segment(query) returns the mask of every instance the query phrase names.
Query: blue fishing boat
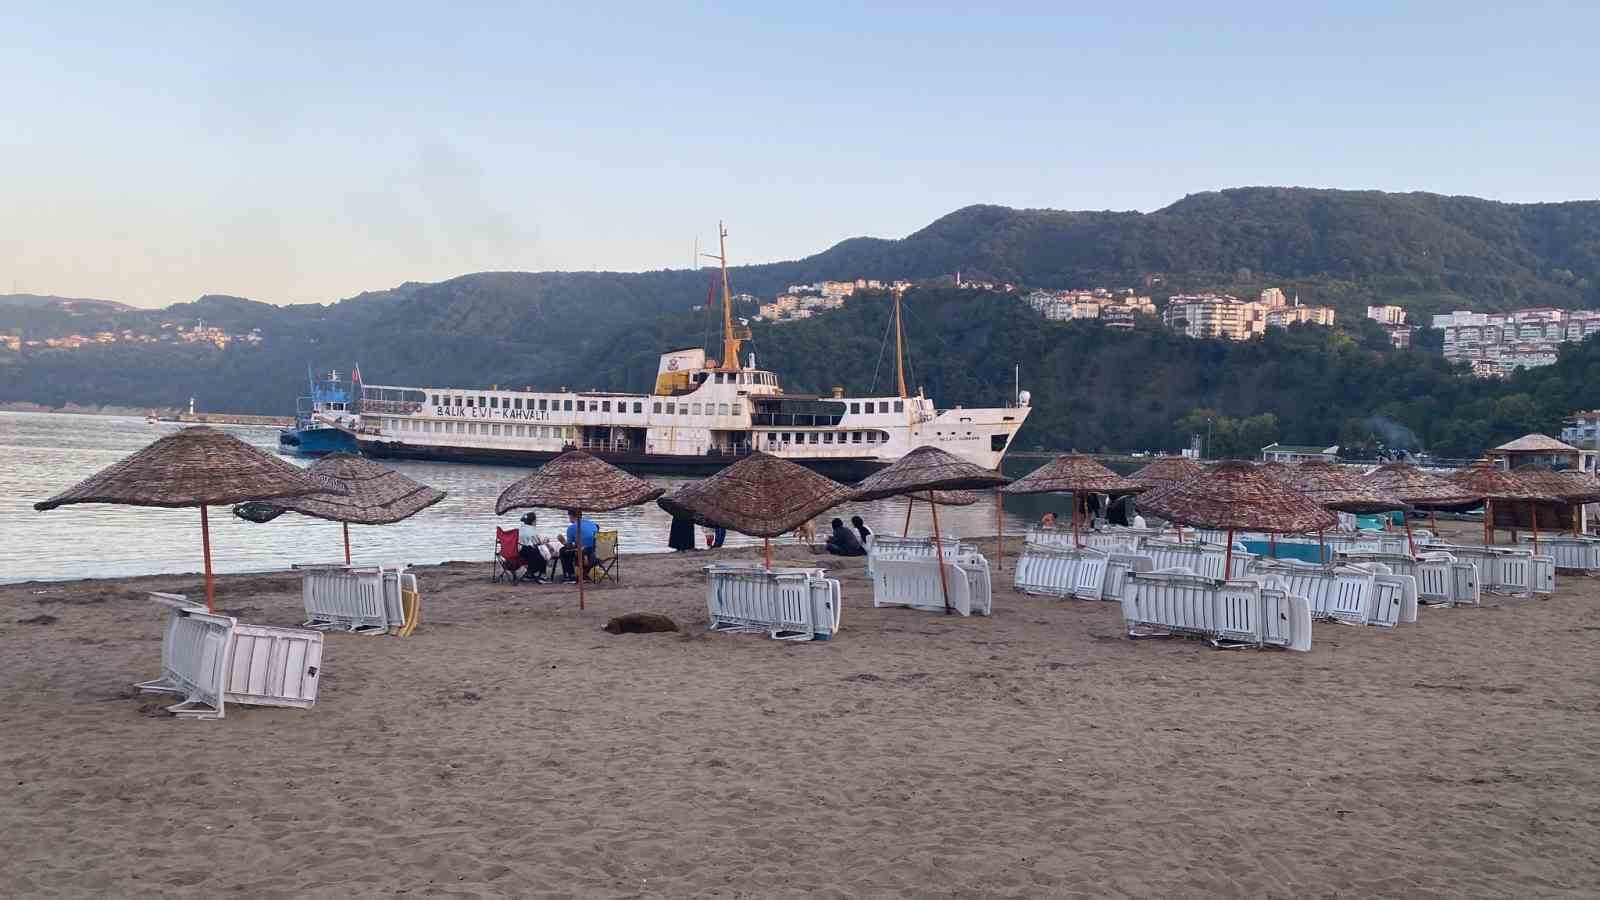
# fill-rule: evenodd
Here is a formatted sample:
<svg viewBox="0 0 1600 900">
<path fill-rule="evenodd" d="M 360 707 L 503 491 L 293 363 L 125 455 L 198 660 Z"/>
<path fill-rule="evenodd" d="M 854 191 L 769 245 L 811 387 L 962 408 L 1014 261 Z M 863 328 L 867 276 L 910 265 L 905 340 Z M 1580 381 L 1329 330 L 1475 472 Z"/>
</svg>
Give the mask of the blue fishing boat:
<svg viewBox="0 0 1600 900">
<path fill-rule="evenodd" d="M 336 452 L 360 454 L 354 431 L 358 420 L 351 408 L 351 393 L 342 383 L 336 370 L 323 379 L 317 379 L 308 367 L 308 379 L 310 394 L 297 399 L 295 427 L 280 430 L 279 445 L 281 451 L 306 456 L 320 456 Z M 359 382 L 359 368 L 354 378 Z"/>
</svg>

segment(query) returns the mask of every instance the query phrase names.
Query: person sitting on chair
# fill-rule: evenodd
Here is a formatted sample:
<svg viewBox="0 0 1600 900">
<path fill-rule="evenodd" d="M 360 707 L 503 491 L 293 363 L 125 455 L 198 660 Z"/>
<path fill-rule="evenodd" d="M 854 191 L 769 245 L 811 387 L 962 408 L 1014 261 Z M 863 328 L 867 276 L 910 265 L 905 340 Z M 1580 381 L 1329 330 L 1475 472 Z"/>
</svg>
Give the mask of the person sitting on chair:
<svg viewBox="0 0 1600 900">
<path fill-rule="evenodd" d="M 831 521 L 832 533 L 825 544 L 828 554 L 843 556 L 865 556 L 866 552 L 854 531 L 846 527 L 841 519 L 835 518 Z"/>
<path fill-rule="evenodd" d="M 519 553 L 527 568 L 528 577 L 536 583 L 543 583 L 546 579 L 548 561 L 553 554 L 547 538 L 542 538 L 536 531 L 536 514 L 531 511 L 524 515 L 518 528 Z"/>
<path fill-rule="evenodd" d="M 564 578 L 569 581 L 576 581 L 576 548 L 579 542 L 578 523 L 581 517 L 580 512 L 576 509 L 567 511 L 570 523 L 565 533 L 560 537 L 561 543 L 560 558 Z M 592 519 L 582 518 L 581 541 L 582 549 L 585 556 L 585 572 L 594 557 L 599 526 Z"/>
<path fill-rule="evenodd" d="M 1041 518 L 1039 525 L 1044 528 L 1054 528 L 1057 524 L 1057 514 L 1053 511 L 1045 513 Z"/>
<path fill-rule="evenodd" d="M 864 547 L 873 533 L 865 524 L 862 517 L 858 515 L 851 517 L 851 524 L 858 534 L 861 543 Z"/>
</svg>

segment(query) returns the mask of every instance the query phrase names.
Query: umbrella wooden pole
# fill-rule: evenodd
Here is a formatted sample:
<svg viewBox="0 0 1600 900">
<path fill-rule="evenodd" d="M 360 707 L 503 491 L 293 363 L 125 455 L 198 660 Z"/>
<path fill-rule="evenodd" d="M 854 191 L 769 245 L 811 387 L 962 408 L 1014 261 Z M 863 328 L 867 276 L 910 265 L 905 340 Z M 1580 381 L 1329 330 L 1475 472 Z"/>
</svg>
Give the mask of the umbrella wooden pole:
<svg viewBox="0 0 1600 900">
<path fill-rule="evenodd" d="M 1319 562 L 1323 564 L 1327 563 L 1325 541 L 1323 528 L 1318 530 L 1319 554 Z"/>
<path fill-rule="evenodd" d="M 911 518 L 915 500 L 914 497 L 908 497 L 908 502 L 902 537 L 909 537 L 909 527 L 911 523 Z"/>
<path fill-rule="evenodd" d="M 1532 548 L 1534 554 L 1538 554 L 1538 538 L 1537 505 L 1535 501 L 1529 501 L 1531 520 Z"/>
<path fill-rule="evenodd" d="M 996 489 L 996 512 L 997 534 L 997 564 L 996 571 L 1003 571 L 1004 550 L 1003 535 L 1003 494 Z"/>
<path fill-rule="evenodd" d="M 1229 580 L 1231 573 L 1231 563 L 1234 539 L 1234 532 L 1232 528 L 1228 528 L 1227 547 L 1225 553 L 1225 563 L 1222 575 L 1222 580 L 1225 581 Z"/>
<path fill-rule="evenodd" d="M 772 563 L 770 542 L 770 538 L 763 538 L 764 548 L 765 566 L 768 572 L 770 572 L 772 568 Z"/>
<path fill-rule="evenodd" d="M 1434 532 L 1435 536 L 1438 536 L 1438 529 L 1436 515 L 1436 510 L 1430 510 L 1430 529 Z"/>
<path fill-rule="evenodd" d="M 1277 557 L 1275 533 L 1269 532 L 1269 554 L 1271 558 L 1276 559 Z"/>
<path fill-rule="evenodd" d="M 1492 500 L 1486 498 L 1484 506 L 1484 516 L 1483 539 L 1484 546 L 1490 545 L 1493 541 L 1492 537 L 1493 525 L 1493 515 Z"/>
<path fill-rule="evenodd" d="M 1078 495 L 1074 492 L 1071 496 L 1072 508 L 1072 522 L 1074 547 L 1081 547 L 1079 536 L 1079 522 Z"/>
<path fill-rule="evenodd" d="M 200 508 L 204 569 L 204 578 L 207 613 L 214 612 L 214 587 L 207 507 L 203 504 Z"/>
<path fill-rule="evenodd" d="M 933 500 L 933 495 L 930 490 L 929 499 L 933 525 L 936 553 L 936 561 L 938 568 L 946 615 L 953 613 L 950 603 L 947 579 L 942 551 L 942 541 L 937 513 L 937 505 Z"/>
<path fill-rule="evenodd" d="M 577 576 L 580 604 L 580 610 L 586 609 L 585 590 L 586 572 L 584 566 L 582 535 L 583 516 L 580 509 L 574 529 L 575 561 L 575 571 Z"/>
<path fill-rule="evenodd" d="M 347 566 L 351 564 L 351 553 L 350 546 L 349 525 L 347 521 L 343 525 L 344 553 L 344 559 Z"/>
<path fill-rule="evenodd" d="M 1409 516 L 1402 513 L 1410 552 L 1414 559 L 1417 555 L 1417 551 L 1415 545 Z"/>
</svg>

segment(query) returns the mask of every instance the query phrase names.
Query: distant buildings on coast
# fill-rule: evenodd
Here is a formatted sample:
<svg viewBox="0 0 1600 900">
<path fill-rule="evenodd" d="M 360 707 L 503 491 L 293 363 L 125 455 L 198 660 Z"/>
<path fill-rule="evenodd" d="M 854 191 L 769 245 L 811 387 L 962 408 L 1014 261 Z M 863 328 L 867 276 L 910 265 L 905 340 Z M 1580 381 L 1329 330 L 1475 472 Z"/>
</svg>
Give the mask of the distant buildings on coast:
<svg viewBox="0 0 1600 900">
<path fill-rule="evenodd" d="M 210 344 L 220 349 L 235 343 L 252 345 L 261 343 L 263 339 L 260 328 L 241 333 L 230 333 L 222 329 L 199 322 L 193 327 L 172 322 L 163 322 L 157 334 L 140 333 L 129 330 L 95 332 L 91 334 L 74 334 L 40 339 L 26 339 L 21 335 L 0 335 L 0 349 L 19 351 L 23 349 L 43 350 L 47 349 L 76 350 L 88 347 L 121 344 Z"/>
<path fill-rule="evenodd" d="M 1232 295 L 1212 293 L 1175 295 L 1169 298 L 1162 318 L 1170 328 L 1192 338 L 1224 338 L 1232 340 L 1245 340 L 1263 334 L 1270 327 L 1284 327 L 1300 323 L 1331 327 L 1335 320 L 1335 311 L 1329 307 L 1301 304 L 1297 296 L 1290 304 L 1281 289 L 1273 287 L 1262 291 L 1255 301 L 1243 300 Z"/>
<path fill-rule="evenodd" d="M 1530 308 L 1502 314 L 1473 312 L 1462 310 L 1433 316 L 1433 327 L 1442 332 L 1444 357 L 1449 360 L 1469 362 L 1474 374 L 1483 377 L 1506 377 L 1519 368 L 1531 368 L 1554 364 L 1559 356 L 1559 344 L 1580 342 L 1590 335 L 1600 331 L 1600 311 L 1547 308 Z"/>
</svg>

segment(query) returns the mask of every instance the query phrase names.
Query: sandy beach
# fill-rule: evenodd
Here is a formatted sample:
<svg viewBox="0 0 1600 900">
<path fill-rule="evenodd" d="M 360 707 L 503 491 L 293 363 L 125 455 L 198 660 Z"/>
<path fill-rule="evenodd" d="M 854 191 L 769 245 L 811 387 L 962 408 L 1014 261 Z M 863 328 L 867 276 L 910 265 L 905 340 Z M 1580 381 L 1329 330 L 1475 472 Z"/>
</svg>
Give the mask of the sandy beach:
<svg viewBox="0 0 1600 900">
<path fill-rule="evenodd" d="M 1312 653 L 1215 651 L 1196 641 L 1127 641 L 1117 605 L 1023 597 L 999 574 L 992 619 L 873 609 L 862 560 L 826 560 L 845 588 L 843 630 L 833 642 L 797 644 L 706 632 L 701 565 L 755 551 L 625 557 L 622 585 L 594 589 L 583 612 L 572 587 L 490 584 L 488 561 L 420 568 L 425 620 L 412 639 L 328 635 L 319 703 L 310 711 L 230 706 L 225 721 L 176 721 L 130 684 L 158 675 L 162 615 L 144 591 L 202 592 L 198 575 L 0 586 L 0 893 L 10 896 L 698 896 L 1594 896 L 1600 866 L 1600 580 L 1561 576 L 1553 599 L 1486 597 L 1483 609 L 1422 609 L 1419 623 L 1391 631 L 1318 624 Z M 297 575 L 221 577 L 218 606 L 250 622 L 292 626 L 302 619 Z M 609 616 L 637 609 L 672 615 L 682 633 L 613 636 L 599 630 Z M 778 563 L 817 560 L 792 544 L 775 549 Z"/>
</svg>

